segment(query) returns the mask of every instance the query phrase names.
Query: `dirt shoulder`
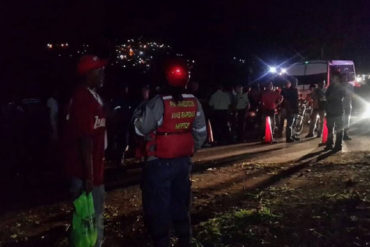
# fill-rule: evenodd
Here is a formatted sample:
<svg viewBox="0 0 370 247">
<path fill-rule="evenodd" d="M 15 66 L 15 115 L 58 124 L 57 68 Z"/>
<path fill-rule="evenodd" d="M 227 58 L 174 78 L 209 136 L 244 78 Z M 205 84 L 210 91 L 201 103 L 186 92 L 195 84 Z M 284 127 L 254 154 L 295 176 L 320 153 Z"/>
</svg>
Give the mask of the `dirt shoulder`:
<svg viewBox="0 0 370 247">
<path fill-rule="evenodd" d="M 238 162 L 222 168 L 211 168 L 193 175 L 193 200 L 192 217 L 194 228 L 194 236 L 198 246 L 320 246 L 365 246 L 370 240 L 370 152 L 334 154 L 320 161 L 289 163 L 270 163 Z M 70 216 L 71 208 L 67 201 L 20 211 L 5 215 L 0 220 L 0 246 L 67 246 L 66 233 Z M 122 189 L 118 189 L 108 193 L 106 203 L 106 246 L 148 246 L 149 240 L 143 226 L 141 211 L 141 195 L 138 185 Z"/>
<path fill-rule="evenodd" d="M 366 246 L 370 244 L 370 236 L 369 232 L 370 222 L 370 157 L 368 153 L 344 153 L 331 156 L 317 163 L 313 163 L 289 177 L 282 180 L 271 186 L 262 190 L 256 189 L 238 197 L 238 205 L 235 209 L 225 210 L 214 217 L 202 222 L 195 227 L 196 239 L 204 246 L 338 246 Z M 234 200 L 231 195 L 229 200 Z"/>
</svg>

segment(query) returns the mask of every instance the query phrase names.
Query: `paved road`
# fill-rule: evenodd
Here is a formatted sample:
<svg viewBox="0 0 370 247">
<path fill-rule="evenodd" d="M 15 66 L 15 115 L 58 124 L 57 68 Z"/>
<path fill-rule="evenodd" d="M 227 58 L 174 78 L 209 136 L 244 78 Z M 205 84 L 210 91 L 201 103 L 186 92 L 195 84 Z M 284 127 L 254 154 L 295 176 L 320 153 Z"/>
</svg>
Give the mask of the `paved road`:
<svg viewBox="0 0 370 247">
<path fill-rule="evenodd" d="M 292 143 L 285 143 L 283 139 L 278 139 L 278 143 L 274 144 L 249 143 L 210 148 L 206 148 L 199 151 L 193 158 L 194 163 L 202 163 L 213 160 L 229 158 L 237 156 L 245 155 L 245 160 L 252 160 L 258 162 L 271 162 L 278 163 L 294 161 L 310 153 L 311 153 L 324 148 L 319 146 L 321 139 L 317 138 L 311 138 L 307 139 L 303 138 L 298 142 Z M 351 127 L 350 135 L 354 138 L 350 141 L 343 141 L 343 152 L 364 151 L 370 151 L 370 121 L 359 121 L 354 119 L 355 124 Z"/>
<path fill-rule="evenodd" d="M 285 143 L 283 139 L 279 139 L 276 144 L 247 143 L 209 148 L 205 148 L 199 151 L 193 158 L 194 165 L 193 172 L 201 172 L 214 167 L 225 167 L 240 162 L 267 163 L 293 163 L 311 156 L 310 155 L 322 151 L 324 147 L 319 147 L 320 139 L 316 138 L 304 139 L 304 137 L 301 141 L 293 143 Z M 54 180 L 51 178 L 47 180 L 48 186 L 40 184 L 33 188 L 31 187 L 24 188 L 20 183 L 14 190 L 19 190 L 22 194 L 25 201 L 19 201 L 18 193 L 13 192 L 5 196 L 8 197 L 7 203 L 0 206 L 0 211 L 12 208 L 25 208 L 54 202 L 66 199 L 68 193 L 65 189 L 66 187 L 61 180 Z M 113 169 L 107 169 L 106 176 L 106 188 L 110 190 L 138 184 L 141 176 L 141 169 L 138 165 L 129 168 L 126 172 L 121 170 Z M 353 140 L 344 142 L 343 148 L 343 152 L 364 151 L 370 151 L 370 121 L 357 123 L 353 126 L 351 133 Z"/>
</svg>

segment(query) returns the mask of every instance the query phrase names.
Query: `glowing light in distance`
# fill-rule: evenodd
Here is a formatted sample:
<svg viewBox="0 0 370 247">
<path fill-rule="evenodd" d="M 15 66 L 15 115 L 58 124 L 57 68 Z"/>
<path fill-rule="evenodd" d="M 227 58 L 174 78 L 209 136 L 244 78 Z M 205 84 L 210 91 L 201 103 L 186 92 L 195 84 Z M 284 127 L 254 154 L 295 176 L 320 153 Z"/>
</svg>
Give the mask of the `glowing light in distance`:
<svg viewBox="0 0 370 247">
<path fill-rule="evenodd" d="M 282 68 L 281 70 L 281 74 L 286 74 L 287 73 L 287 69 L 286 68 Z"/>
<path fill-rule="evenodd" d="M 363 114 L 362 113 L 362 118 L 370 118 L 370 105 L 368 102 L 365 107 L 365 110 Z"/>
<path fill-rule="evenodd" d="M 269 72 L 274 74 L 277 73 L 277 68 L 272 66 L 270 67 L 269 68 Z"/>
</svg>

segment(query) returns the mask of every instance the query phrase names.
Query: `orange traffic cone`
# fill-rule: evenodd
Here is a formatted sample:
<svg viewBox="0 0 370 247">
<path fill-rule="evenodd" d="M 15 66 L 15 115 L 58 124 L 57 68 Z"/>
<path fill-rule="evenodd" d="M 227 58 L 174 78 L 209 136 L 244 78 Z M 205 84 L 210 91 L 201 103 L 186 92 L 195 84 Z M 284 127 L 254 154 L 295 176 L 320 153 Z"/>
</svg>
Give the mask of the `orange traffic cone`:
<svg viewBox="0 0 370 247">
<path fill-rule="evenodd" d="M 271 121 L 269 116 L 266 117 L 265 132 L 265 143 L 267 143 L 271 144 L 273 141 L 273 137 L 271 125 Z"/>
<path fill-rule="evenodd" d="M 214 141 L 213 132 L 211 123 L 210 119 L 208 119 L 207 124 L 207 131 L 208 141 L 209 143 L 213 143 Z"/>
<path fill-rule="evenodd" d="M 328 139 L 328 131 L 327 124 L 327 120 L 328 119 L 324 118 L 323 128 L 322 139 L 321 145 L 327 144 L 326 143 Z"/>
</svg>

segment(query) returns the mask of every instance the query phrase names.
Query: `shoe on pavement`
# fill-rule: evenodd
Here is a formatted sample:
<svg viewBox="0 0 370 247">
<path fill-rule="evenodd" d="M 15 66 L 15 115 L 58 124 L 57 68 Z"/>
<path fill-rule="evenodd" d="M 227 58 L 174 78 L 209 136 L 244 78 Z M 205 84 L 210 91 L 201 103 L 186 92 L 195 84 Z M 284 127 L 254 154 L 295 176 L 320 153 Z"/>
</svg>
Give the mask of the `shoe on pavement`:
<svg viewBox="0 0 370 247">
<path fill-rule="evenodd" d="M 294 139 L 290 138 L 286 140 L 287 143 L 291 143 L 294 142 Z"/>
<path fill-rule="evenodd" d="M 326 145 L 327 146 L 323 149 L 326 151 L 334 149 L 333 148 L 333 146 L 331 145 Z"/>
<path fill-rule="evenodd" d="M 343 138 L 343 140 L 347 140 L 345 141 L 349 140 L 348 141 L 353 139 L 347 135 L 346 134 Z"/>
<path fill-rule="evenodd" d="M 342 150 L 342 146 L 335 146 L 333 149 L 333 151 L 337 152 Z"/>
<path fill-rule="evenodd" d="M 310 138 L 315 136 L 311 133 L 310 133 L 306 135 L 305 138 Z"/>
</svg>

